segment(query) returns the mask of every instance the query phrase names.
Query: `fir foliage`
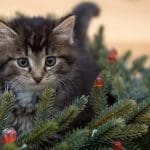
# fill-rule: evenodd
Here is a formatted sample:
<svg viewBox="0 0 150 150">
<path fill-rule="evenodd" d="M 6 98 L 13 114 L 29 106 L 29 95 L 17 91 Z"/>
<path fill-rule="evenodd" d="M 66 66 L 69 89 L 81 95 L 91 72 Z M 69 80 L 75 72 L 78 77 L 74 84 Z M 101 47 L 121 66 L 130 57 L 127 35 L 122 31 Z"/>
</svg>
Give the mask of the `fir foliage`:
<svg viewBox="0 0 150 150">
<path fill-rule="evenodd" d="M 119 58 L 118 57 L 112 62 L 109 61 L 108 56 L 110 52 L 105 45 L 104 41 L 104 26 L 101 26 L 91 45 L 92 51 L 99 67 L 99 71 L 104 83 L 102 87 L 94 86 L 89 96 L 81 96 L 80 98 L 76 98 L 73 102 L 63 110 L 55 114 L 56 111 L 53 106 L 55 105 L 55 91 L 48 87 L 42 94 L 42 96 L 35 119 L 35 128 L 30 132 L 18 137 L 16 143 L 8 144 L 4 145 L 0 143 L 0 149 L 5 150 L 11 150 L 24 149 L 23 147 L 26 143 L 26 149 L 38 148 L 39 145 L 51 141 L 49 140 L 63 131 L 63 136 L 61 133 L 60 139 L 53 139 L 51 145 L 47 145 L 47 149 L 58 150 L 112 150 L 114 140 L 121 140 L 125 150 L 148 150 L 150 147 L 150 79 L 150 68 L 145 66 L 145 64 L 148 59 L 146 56 L 142 56 L 136 59 L 130 67 L 128 65 L 128 61 L 131 55 L 131 51 L 127 51 L 124 55 Z M 3 129 L 10 127 L 9 119 L 10 113 L 13 109 L 13 105 L 15 101 L 14 97 L 10 92 L 5 92 L 0 99 L 0 131 L 2 135 Z M 84 109 L 88 103 L 92 104 L 95 113 L 92 120 L 84 127 L 78 127 L 80 128 L 67 131 L 69 126 Z"/>
</svg>

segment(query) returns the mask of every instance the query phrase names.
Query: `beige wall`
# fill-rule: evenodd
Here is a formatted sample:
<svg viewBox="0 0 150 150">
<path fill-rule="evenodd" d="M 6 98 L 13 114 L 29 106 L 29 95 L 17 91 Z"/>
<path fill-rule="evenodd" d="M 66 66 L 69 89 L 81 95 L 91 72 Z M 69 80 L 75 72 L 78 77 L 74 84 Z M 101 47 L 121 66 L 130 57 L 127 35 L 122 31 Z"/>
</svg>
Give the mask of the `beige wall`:
<svg viewBox="0 0 150 150">
<path fill-rule="evenodd" d="M 120 54 L 126 49 L 133 49 L 134 53 L 134 56 L 142 54 L 146 54 L 150 56 L 150 4 L 150 0 L 90 0 L 101 6 L 102 12 L 101 17 L 93 20 L 90 27 L 89 34 L 92 36 L 97 30 L 100 24 L 104 24 L 106 28 L 105 35 L 105 40 L 109 48 L 110 47 L 116 47 Z M 77 4 L 85 0 L 0 0 L 0 16 L 4 16 L 10 17 L 14 16 L 15 12 L 19 11 L 32 16 L 35 15 L 45 15 L 48 13 L 52 13 L 58 15 L 56 16 L 61 16 L 67 12 L 68 12 Z"/>
</svg>

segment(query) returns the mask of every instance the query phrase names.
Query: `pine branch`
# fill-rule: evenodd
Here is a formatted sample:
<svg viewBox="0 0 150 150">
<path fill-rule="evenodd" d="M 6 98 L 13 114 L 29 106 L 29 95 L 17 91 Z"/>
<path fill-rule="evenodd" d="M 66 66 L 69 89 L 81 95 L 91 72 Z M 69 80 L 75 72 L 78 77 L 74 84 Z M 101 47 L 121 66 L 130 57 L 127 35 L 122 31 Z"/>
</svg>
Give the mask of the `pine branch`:
<svg viewBox="0 0 150 150">
<path fill-rule="evenodd" d="M 133 141 L 128 141 L 124 142 L 124 144 L 127 149 L 127 150 L 131 150 L 129 149 L 134 150 L 149 150 L 150 144 L 150 137 L 149 132 L 148 134 L 138 138 L 131 140 Z"/>
<path fill-rule="evenodd" d="M 1 129 L 0 133 L 1 133 L 3 129 L 7 126 L 7 128 L 10 120 L 10 112 L 12 111 L 13 107 L 15 101 L 14 96 L 12 93 L 6 92 L 5 92 L 0 99 L 0 131 Z"/>
<path fill-rule="evenodd" d="M 126 53 L 125 51 L 125 54 L 119 59 L 123 61 L 123 63 L 126 63 L 129 59 L 131 56 L 131 51 L 129 49 Z"/>
<path fill-rule="evenodd" d="M 150 110 L 150 99 L 147 99 L 143 101 L 134 109 L 133 109 L 132 113 L 130 113 L 127 117 L 126 115 L 126 120 L 128 124 L 131 123 L 137 122 L 138 123 L 139 121 L 139 124 L 142 120 L 142 115 L 144 117 L 146 112 L 146 115 L 148 112 L 148 117 L 147 115 L 145 119 L 147 118 L 148 120 L 145 120 L 145 123 L 148 122 L 149 122 L 149 113 L 148 111 Z"/>
<path fill-rule="evenodd" d="M 119 98 L 120 98 L 126 89 L 127 84 L 125 84 L 124 78 L 120 75 L 116 75 L 113 79 L 112 84 L 113 90 L 112 91 L 113 95 L 117 95 L 118 97 Z"/>
<path fill-rule="evenodd" d="M 58 128 L 58 123 L 56 121 L 52 120 L 50 121 L 45 122 L 47 123 L 43 123 L 39 125 L 38 126 L 38 127 L 33 130 L 29 133 L 25 134 L 20 137 L 19 138 L 17 142 L 17 145 L 21 145 L 25 143 L 28 144 L 42 143 L 43 141 L 47 141 L 48 136 L 49 137 L 58 131 L 59 127 Z"/>
<path fill-rule="evenodd" d="M 18 149 L 14 143 L 9 143 L 11 144 L 7 144 L 3 145 L 2 150 L 19 150 L 19 147 Z"/>
<path fill-rule="evenodd" d="M 107 121 L 113 119 L 111 118 L 116 118 L 125 117 L 131 113 L 133 109 L 137 106 L 137 103 L 133 100 L 126 100 L 122 101 L 119 101 L 117 102 L 112 106 L 108 108 L 107 108 L 104 110 L 102 112 L 99 116 L 90 123 L 90 128 L 96 128 L 101 125 L 107 122 Z"/>
<path fill-rule="evenodd" d="M 137 71 L 141 72 L 139 71 L 143 71 L 144 66 L 147 60 L 148 60 L 148 56 L 144 55 L 145 56 L 142 56 L 138 58 L 135 60 L 134 59 L 133 65 L 131 69 L 131 72 Z"/>
<path fill-rule="evenodd" d="M 56 119 L 59 124 L 60 128 L 63 129 L 67 127 L 79 114 L 83 109 L 84 111 L 84 107 L 85 109 L 87 102 L 88 104 L 88 97 L 87 97 L 83 95 L 84 96 L 80 96 L 82 97 L 76 99 L 73 103 L 73 104 L 67 107 L 61 112 L 56 116 Z"/>
<path fill-rule="evenodd" d="M 121 139 L 122 141 L 126 141 L 138 138 L 148 133 L 148 126 L 144 124 L 130 124 L 132 125 L 127 125 L 120 127 L 122 128 L 117 128 L 113 130 L 110 131 L 108 135 L 104 136 L 103 138 L 107 140 L 117 139 Z"/>
<path fill-rule="evenodd" d="M 46 121 L 46 120 L 50 118 L 52 110 L 53 112 L 54 110 L 55 94 L 54 90 L 50 88 L 48 88 L 44 90 L 42 94 L 41 100 L 36 114 L 36 124 L 41 124 L 41 123 Z"/>
<path fill-rule="evenodd" d="M 93 89 L 90 96 L 90 102 L 91 102 L 96 115 L 100 115 L 99 114 L 105 107 L 107 107 L 107 98 L 106 94 L 103 89 L 95 88 L 93 88 Z"/>
<path fill-rule="evenodd" d="M 144 113 L 138 116 L 138 119 L 137 117 L 135 121 L 140 124 L 143 124 L 141 123 L 146 124 L 150 126 L 150 112 L 146 112 L 148 113 Z M 150 108 L 149 107 L 149 109 L 150 109 Z"/>
<path fill-rule="evenodd" d="M 120 119 L 113 119 L 102 125 L 98 128 L 96 129 L 96 133 L 92 133 L 90 137 L 89 135 L 89 138 L 83 143 L 82 144 L 79 148 L 80 150 L 95 149 L 106 147 L 107 147 L 107 148 L 112 146 L 112 141 L 108 140 L 105 140 L 104 138 L 106 135 L 109 136 L 109 133 L 114 129 L 118 127 L 120 127 L 124 125 L 124 123 L 123 119 L 119 118 Z"/>
<path fill-rule="evenodd" d="M 83 129 L 77 129 L 73 131 L 73 132 L 66 135 L 62 142 L 58 143 L 56 143 L 56 144 L 52 150 L 78 150 L 79 146 L 82 143 L 87 139 L 90 133 L 90 130 L 85 128 Z"/>
<path fill-rule="evenodd" d="M 38 126 L 29 133 L 24 135 L 23 135 L 19 138 L 17 143 L 20 145 L 24 143 L 29 144 L 38 143 L 42 143 L 43 141 L 47 141 L 47 138 L 51 137 L 52 135 L 58 131 L 60 131 L 69 125 L 69 123 L 75 119 L 79 113 L 83 110 L 86 105 L 86 104 L 88 101 L 87 97 L 83 96 L 79 99 L 76 99 L 73 104 L 68 107 L 65 109 L 58 115 L 53 119 L 37 125 Z"/>
<path fill-rule="evenodd" d="M 105 82 L 102 84 L 105 84 L 101 87 L 96 87 L 95 85 L 91 92 L 90 96 L 89 100 L 90 98 L 90 102 L 92 105 L 96 115 L 98 116 L 101 112 L 103 110 L 106 108 L 107 108 L 108 104 L 107 100 L 108 96 L 107 95 L 111 88 L 111 83 L 110 85 L 112 78 L 110 75 L 110 72 L 106 71 L 103 71 L 101 74 L 101 76 L 103 80 L 102 82 Z"/>
</svg>

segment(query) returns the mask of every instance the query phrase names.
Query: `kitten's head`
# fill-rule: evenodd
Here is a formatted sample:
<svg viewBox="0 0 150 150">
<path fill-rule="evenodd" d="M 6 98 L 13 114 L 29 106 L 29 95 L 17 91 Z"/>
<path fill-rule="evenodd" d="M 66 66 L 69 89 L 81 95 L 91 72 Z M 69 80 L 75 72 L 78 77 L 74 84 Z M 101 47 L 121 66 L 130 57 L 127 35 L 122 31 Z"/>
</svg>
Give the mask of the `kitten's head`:
<svg viewBox="0 0 150 150">
<path fill-rule="evenodd" d="M 63 82 L 63 78 L 65 78 L 71 70 L 74 63 L 75 58 L 75 54 L 73 48 L 73 31 L 75 19 L 75 16 L 71 16 L 59 23 L 52 22 L 52 21 L 40 18 L 23 18 L 17 19 L 12 22 L 8 26 L 0 21 L 0 52 L 1 56 L 0 57 L 0 78 L 4 80 L 9 82 L 11 86 L 18 90 L 26 89 L 31 90 L 40 90 L 48 86 L 55 86 L 61 82 Z"/>
</svg>

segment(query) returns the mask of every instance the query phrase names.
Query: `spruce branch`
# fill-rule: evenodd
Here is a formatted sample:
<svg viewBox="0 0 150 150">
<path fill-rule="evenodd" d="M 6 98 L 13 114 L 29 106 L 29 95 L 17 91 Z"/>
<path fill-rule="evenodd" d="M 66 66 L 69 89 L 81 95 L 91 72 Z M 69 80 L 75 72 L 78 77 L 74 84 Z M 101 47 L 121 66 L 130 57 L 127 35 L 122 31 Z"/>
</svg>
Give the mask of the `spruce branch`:
<svg viewBox="0 0 150 150">
<path fill-rule="evenodd" d="M 144 67 L 145 64 L 148 59 L 148 56 L 144 55 L 134 60 L 133 65 L 131 69 L 131 71 L 132 73 L 136 71 L 140 71 L 139 72 L 143 71 Z"/>
<path fill-rule="evenodd" d="M 79 114 L 83 109 L 84 111 L 84 107 L 85 109 L 87 102 L 88 104 L 88 97 L 87 97 L 83 95 L 84 96 L 82 96 L 79 98 L 75 99 L 75 100 L 72 105 L 71 105 L 67 107 L 61 112 L 56 116 L 56 119 L 59 124 L 60 128 L 63 129 L 67 127 Z"/>
<path fill-rule="evenodd" d="M 136 122 L 142 124 L 143 123 L 149 125 L 150 125 L 150 112 L 146 112 L 148 113 L 144 113 L 140 115 L 136 118 Z"/>
<path fill-rule="evenodd" d="M 46 120 L 50 118 L 51 114 L 51 113 L 54 109 L 55 95 L 55 93 L 53 89 L 52 88 L 48 88 L 44 90 L 42 94 L 40 103 L 38 109 L 36 113 L 36 123 L 39 124 L 46 121 Z"/>
<path fill-rule="evenodd" d="M 83 129 L 79 129 L 73 130 L 72 134 L 71 132 L 66 135 L 62 142 L 58 143 L 56 143 L 52 150 L 78 150 L 80 145 L 89 137 L 90 131 L 90 130 L 85 128 Z"/>
<path fill-rule="evenodd" d="M 93 89 L 90 96 L 90 102 L 91 102 L 96 115 L 99 115 L 102 110 L 106 107 L 107 107 L 107 98 L 105 94 L 106 94 L 103 89 L 95 88 L 93 88 Z"/>
<path fill-rule="evenodd" d="M 112 106 L 108 108 L 107 108 L 101 112 L 101 114 L 90 123 L 90 127 L 92 128 L 96 128 L 105 123 L 109 120 L 113 118 L 116 118 L 125 117 L 130 114 L 133 109 L 137 106 L 137 104 L 135 100 L 122 100 L 124 101 L 119 101 L 117 102 Z"/>
<path fill-rule="evenodd" d="M 124 78 L 120 75 L 116 75 L 113 79 L 112 84 L 113 88 L 113 92 L 112 90 L 113 95 L 117 95 L 118 97 L 122 97 L 121 96 L 126 89 L 127 84 L 125 84 Z"/>
<path fill-rule="evenodd" d="M 138 104 L 138 106 L 134 109 L 133 110 L 127 117 L 126 115 L 126 120 L 128 124 L 131 123 L 135 123 L 133 122 L 137 123 L 135 122 L 139 123 L 143 121 L 141 120 L 144 119 L 145 118 L 145 120 L 146 118 L 145 123 L 148 122 L 149 122 L 149 112 L 148 112 L 150 109 L 150 99 L 147 99 Z M 147 114 L 146 116 L 144 115 Z M 144 118 L 142 118 L 143 116 Z"/>
<path fill-rule="evenodd" d="M 12 143 L 8 144 L 3 145 L 2 150 L 18 150 L 20 149 L 16 147 L 16 144 Z"/>
<path fill-rule="evenodd" d="M 129 49 L 128 51 L 124 52 L 126 53 L 119 59 L 123 61 L 123 63 L 126 63 L 129 59 L 131 56 L 131 51 Z"/>
<path fill-rule="evenodd" d="M 127 150 L 131 150 L 129 149 L 134 150 L 149 150 L 150 144 L 150 137 L 149 132 L 148 134 L 140 137 L 132 140 L 133 141 L 125 141 L 124 144 Z"/>
<path fill-rule="evenodd" d="M 59 127 L 57 122 L 53 120 L 49 120 L 51 121 L 47 121 L 46 123 L 43 123 L 39 125 L 29 133 L 23 135 L 19 137 L 18 141 L 17 142 L 18 145 L 21 145 L 25 143 L 28 144 L 42 143 L 43 141 L 47 141 L 47 137 L 48 138 L 52 135 L 58 131 Z"/>
<path fill-rule="evenodd" d="M 102 82 L 105 82 L 102 84 L 104 84 L 101 88 L 97 87 L 94 87 L 91 92 L 90 96 L 89 100 L 90 98 L 90 102 L 92 105 L 96 115 L 98 116 L 101 112 L 103 109 L 107 108 L 108 104 L 107 103 L 107 99 L 108 95 L 107 97 L 108 92 L 111 88 L 111 83 L 110 85 L 112 78 L 110 74 L 111 73 L 107 71 L 103 71 L 101 74 L 101 76 L 103 80 Z"/>
<path fill-rule="evenodd" d="M 110 120 L 96 129 L 97 131 L 97 132 L 93 134 L 91 132 L 91 136 L 89 136 L 89 138 L 85 141 L 82 144 L 79 148 L 80 150 L 95 149 L 106 147 L 107 147 L 107 148 L 112 146 L 112 141 L 104 139 L 104 138 L 106 135 L 109 136 L 109 133 L 116 128 L 123 126 L 124 126 L 124 120 L 120 118 L 116 119 L 114 119 Z"/>
<path fill-rule="evenodd" d="M 122 128 L 117 128 L 113 130 L 111 130 L 109 134 L 103 137 L 103 138 L 107 140 L 111 139 L 109 140 L 114 139 L 120 139 L 124 141 L 126 140 L 126 141 L 138 138 L 148 133 L 148 126 L 144 124 L 130 124 L 132 125 L 127 125 L 120 127 Z"/>
<path fill-rule="evenodd" d="M 8 91 L 4 92 L 4 93 L 0 99 L 0 131 L 1 129 L 0 133 L 1 133 L 3 129 L 7 126 L 8 126 L 10 119 L 10 112 L 12 111 L 15 100 L 14 96 L 11 92 L 7 92 Z"/>
</svg>

